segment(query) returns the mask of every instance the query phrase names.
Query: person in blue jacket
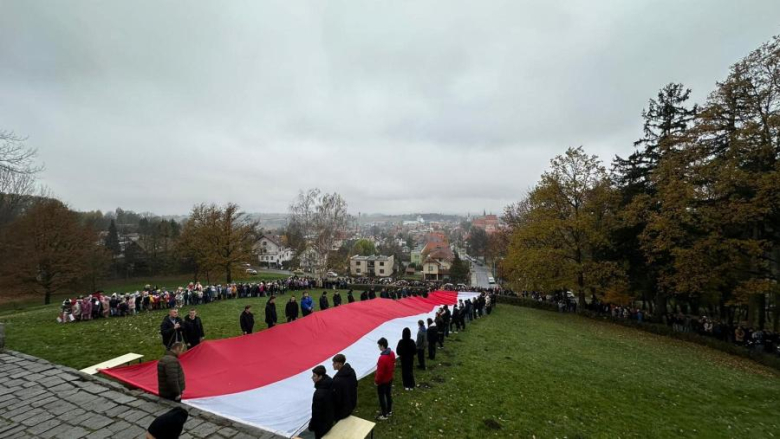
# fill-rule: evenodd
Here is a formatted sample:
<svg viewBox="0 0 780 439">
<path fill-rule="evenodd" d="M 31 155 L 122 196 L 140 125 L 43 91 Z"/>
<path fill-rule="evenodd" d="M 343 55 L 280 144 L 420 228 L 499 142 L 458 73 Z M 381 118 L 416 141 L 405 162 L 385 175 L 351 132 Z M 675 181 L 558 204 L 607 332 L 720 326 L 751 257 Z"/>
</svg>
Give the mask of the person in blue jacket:
<svg viewBox="0 0 780 439">
<path fill-rule="evenodd" d="M 313 309 L 313 299 L 309 296 L 308 292 L 304 292 L 300 303 L 301 307 L 302 316 L 304 317 L 312 313 Z"/>
</svg>

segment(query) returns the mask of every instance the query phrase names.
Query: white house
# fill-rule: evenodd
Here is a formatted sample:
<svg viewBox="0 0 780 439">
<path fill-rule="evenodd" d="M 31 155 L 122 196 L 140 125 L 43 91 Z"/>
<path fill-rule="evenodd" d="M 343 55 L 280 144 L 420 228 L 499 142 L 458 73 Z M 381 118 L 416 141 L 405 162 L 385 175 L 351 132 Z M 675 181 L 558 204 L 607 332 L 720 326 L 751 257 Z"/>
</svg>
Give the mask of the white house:
<svg viewBox="0 0 780 439">
<path fill-rule="evenodd" d="M 254 247 L 260 264 L 269 266 L 270 267 L 281 267 L 284 263 L 293 260 L 293 250 L 282 245 L 279 240 L 269 235 L 263 235 Z"/>
<path fill-rule="evenodd" d="M 363 256 L 355 255 L 350 258 L 350 273 L 354 276 L 362 277 L 363 276 L 390 277 L 393 273 L 394 267 L 394 256 Z"/>
</svg>

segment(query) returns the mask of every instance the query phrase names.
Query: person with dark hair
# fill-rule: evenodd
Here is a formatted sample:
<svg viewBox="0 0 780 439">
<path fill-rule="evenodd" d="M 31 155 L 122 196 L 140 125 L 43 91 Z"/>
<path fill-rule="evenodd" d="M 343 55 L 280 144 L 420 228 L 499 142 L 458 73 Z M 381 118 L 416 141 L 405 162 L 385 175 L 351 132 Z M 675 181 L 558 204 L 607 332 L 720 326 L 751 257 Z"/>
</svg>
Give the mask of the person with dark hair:
<svg viewBox="0 0 780 439">
<path fill-rule="evenodd" d="M 439 347 L 441 350 L 444 346 L 444 333 L 445 335 L 444 329 L 443 314 L 443 310 L 440 310 L 435 317 L 435 322 L 437 329 Z"/>
<path fill-rule="evenodd" d="M 158 393 L 161 398 L 177 401 L 180 401 L 185 387 L 185 376 L 178 358 L 184 350 L 184 344 L 181 342 L 174 342 L 166 353 L 158 362 L 157 368 L 158 374 Z"/>
<path fill-rule="evenodd" d="M 163 345 L 168 349 L 170 349 L 171 345 L 176 342 L 182 342 L 185 340 L 183 331 L 184 331 L 181 318 L 179 318 L 177 309 L 171 309 L 168 315 L 163 320 L 161 324 L 160 331 Z"/>
<path fill-rule="evenodd" d="M 336 291 L 333 296 L 333 306 L 336 307 L 342 304 L 342 298 L 339 292 L 337 291 Z"/>
<path fill-rule="evenodd" d="M 275 325 L 277 321 L 277 314 L 275 302 L 275 296 L 272 294 L 269 298 L 266 304 L 265 309 L 265 321 L 267 324 L 269 329 Z"/>
<path fill-rule="evenodd" d="M 246 305 L 243 311 L 240 316 L 240 323 L 241 329 L 244 335 L 251 334 L 253 329 L 254 323 L 254 317 L 251 311 L 251 305 Z"/>
<path fill-rule="evenodd" d="M 148 428 L 146 434 L 146 439 L 178 439 L 181 434 L 188 417 L 188 413 L 183 407 L 175 407 L 169 411 L 155 418 Z"/>
<path fill-rule="evenodd" d="M 428 360 L 435 360 L 436 348 L 436 344 L 438 341 L 438 330 L 436 325 L 433 319 L 429 318 L 427 319 L 428 327 L 427 331 L 428 349 Z"/>
<path fill-rule="evenodd" d="M 447 305 L 444 305 L 441 313 L 443 329 L 443 336 L 449 338 L 451 313 Z"/>
<path fill-rule="evenodd" d="M 334 404 L 333 381 L 327 374 L 326 367 L 319 365 L 312 370 L 312 381 L 314 382 L 315 390 L 312 402 L 312 416 L 307 429 L 315 433 L 315 439 L 319 439 L 329 432 L 334 422 Z"/>
<path fill-rule="evenodd" d="M 329 302 L 327 296 L 327 292 L 323 291 L 322 295 L 319 301 L 320 310 L 327 310 L 329 307 Z"/>
<path fill-rule="evenodd" d="M 334 399 L 335 409 L 335 419 L 337 422 L 350 416 L 355 408 L 357 403 L 357 392 L 358 384 L 355 371 L 346 361 L 346 357 L 342 354 L 337 354 L 332 358 L 333 369 L 337 371 L 333 378 Z"/>
<path fill-rule="evenodd" d="M 383 337 L 376 342 L 381 352 L 378 361 L 375 376 L 375 382 L 377 389 L 380 406 L 380 413 L 375 419 L 382 421 L 387 420 L 392 414 L 392 385 L 395 363 L 395 355 L 392 350 L 388 347 L 388 341 Z"/>
<path fill-rule="evenodd" d="M 427 337 L 427 332 L 424 320 L 418 320 L 418 331 L 416 337 L 416 345 L 418 361 L 418 368 L 425 371 L 425 350 L 428 344 Z"/>
<path fill-rule="evenodd" d="M 371 288 L 368 293 L 368 298 L 371 300 L 376 299 L 376 293 L 373 288 Z"/>
<path fill-rule="evenodd" d="M 313 312 L 313 299 L 310 297 L 308 292 L 304 292 L 301 302 L 301 309 L 302 317 L 305 317 Z"/>
<path fill-rule="evenodd" d="M 396 352 L 401 361 L 402 379 L 405 390 L 412 390 L 416 387 L 413 372 L 414 358 L 417 351 L 416 343 L 411 337 L 411 331 L 408 327 L 403 329 L 402 334 L 402 338 L 397 345 Z"/>
<path fill-rule="evenodd" d="M 297 319 L 299 312 L 299 307 L 296 301 L 295 296 L 291 296 L 290 300 L 288 302 L 285 307 L 285 315 L 288 323 Z"/>
<path fill-rule="evenodd" d="M 360 301 L 363 301 L 368 300 L 368 292 L 364 290 L 363 292 L 362 290 L 360 297 Z"/>
<path fill-rule="evenodd" d="M 187 345 L 188 348 L 192 348 L 198 345 L 205 337 L 203 326 L 201 320 L 197 315 L 197 312 L 194 308 L 189 311 L 188 316 L 186 316 L 183 322 L 184 330 L 184 334 Z"/>
<path fill-rule="evenodd" d="M 352 290 L 349 290 L 347 294 L 347 299 L 348 303 L 352 303 L 355 302 L 355 298 L 354 298 Z"/>
</svg>

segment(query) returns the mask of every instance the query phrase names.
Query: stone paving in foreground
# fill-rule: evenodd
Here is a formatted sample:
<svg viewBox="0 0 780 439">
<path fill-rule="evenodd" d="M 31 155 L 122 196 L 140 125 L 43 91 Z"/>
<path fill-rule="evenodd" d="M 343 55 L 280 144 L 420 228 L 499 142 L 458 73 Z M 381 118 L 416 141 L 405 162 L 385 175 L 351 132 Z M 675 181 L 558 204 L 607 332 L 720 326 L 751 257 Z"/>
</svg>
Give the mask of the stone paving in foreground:
<svg viewBox="0 0 780 439">
<path fill-rule="evenodd" d="M 123 439 L 144 438 L 146 429 L 155 418 L 178 404 L 138 390 L 130 390 L 119 384 L 103 378 L 91 376 L 70 368 L 54 364 L 38 358 L 12 351 L 0 351 L 0 438 L 6 439 L 19 438 L 97 439 L 104 438 Z M 183 405 L 190 414 L 180 439 L 203 438 L 221 438 L 244 439 L 248 438 L 281 439 L 280 436 Z"/>
</svg>

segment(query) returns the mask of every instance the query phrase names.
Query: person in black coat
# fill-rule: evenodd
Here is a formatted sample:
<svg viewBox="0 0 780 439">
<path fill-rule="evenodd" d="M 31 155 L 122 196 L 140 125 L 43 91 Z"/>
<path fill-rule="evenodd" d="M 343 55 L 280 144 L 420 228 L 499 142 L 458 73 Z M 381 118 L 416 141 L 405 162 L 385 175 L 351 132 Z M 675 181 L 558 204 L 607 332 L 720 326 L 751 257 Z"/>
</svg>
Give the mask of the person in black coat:
<svg viewBox="0 0 780 439">
<path fill-rule="evenodd" d="M 184 334 L 183 321 L 178 316 L 178 309 L 171 309 L 168 316 L 164 318 L 161 324 L 160 331 L 163 345 L 168 349 L 174 342 L 184 342 L 185 339 Z"/>
<path fill-rule="evenodd" d="M 427 318 L 428 328 L 427 332 L 428 342 L 428 351 L 430 360 L 434 360 L 436 352 L 436 344 L 438 341 L 438 334 L 437 327 L 432 318 Z"/>
<path fill-rule="evenodd" d="M 172 439 L 179 438 L 183 429 L 183 427 L 188 418 L 188 413 L 183 407 L 176 407 L 158 417 L 151 423 L 147 430 L 147 437 L 151 437 L 154 439 Z"/>
<path fill-rule="evenodd" d="M 318 365 L 311 371 L 313 372 L 312 379 L 314 383 L 315 389 L 312 402 L 312 416 L 307 429 L 315 433 L 315 439 L 319 439 L 329 432 L 334 422 L 335 412 L 334 402 L 333 381 L 327 374 L 324 366 Z"/>
<path fill-rule="evenodd" d="M 349 417 L 355 409 L 357 402 L 357 392 L 358 384 L 355 371 L 351 367 L 346 361 L 346 357 L 342 354 L 338 354 L 332 358 L 333 368 L 337 371 L 333 378 L 334 401 L 335 407 L 335 418 L 336 422 L 342 419 Z"/>
<path fill-rule="evenodd" d="M 205 337 L 203 326 L 201 320 L 197 315 L 197 311 L 195 309 L 191 309 L 187 317 L 186 316 L 183 323 L 185 340 L 188 348 L 196 347 Z"/>
<path fill-rule="evenodd" d="M 329 304 L 327 296 L 327 292 L 323 291 L 322 295 L 319 301 L 320 309 L 321 310 L 325 310 L 329 308 Z"/>
<path fill-rule="evenodd" d="M 342 300 L 341 296 L 339 292 L 335 292 L 333 298 L 333 303 L 334 307 L 336 307 L 342 304 Z"/>
<path fill-rule="evenodd" d="M 352 290 L 349 290 L 347 294 L 347 299 L 348 303 L 353 303 L 355 300 Z"/>
<path fill-rule="evenodd" d="M 411 390 L 416 387 L 413 372 L 414 358 L 417 351 L 416 343 L 411 337 L 411 331 L 408 327 L 403 329 L 402 334 L 402 338 L 399 342 L 396 349 L 396 354 L 401 358 L 402 374 L 402 378 L 405 390 Z"/>
<path fill-rule="evenodd" d="M 251 334 L 253 329 L 254 323 L 254 319 L 253 315 L 251 311 L 251 305 L 247 305 L 244 309 L 240 316 L 240 324 L 243 334 Z"/>
<path fill-rule="evenodd" d="M 377 297 L 375 292 L 373 288 L 369 290 L 368 294 L 368 298 L 372 300 L 377 298 L 375 297 Z"/>
<path fill-rule="evenodd" d="M 277 314 L 275 302 L 275 296 L 271 295 L 266 305 L 265 310 L 265 321 L 269 327 L 267 328 L 272 328 L 276 324 L 277 320 Z"/>
<path fill-rule="evenodd" d="M 285 307 L 285 315 L 288 323 L 289 322 L 296 320 L 299 314 L 299 306 L 296 301 L 295 296 L 292 296 L 288 302 Z"/>
<path fill-rule="evenodd" d="M 368 293 L 367 291 L 363 291 L 360 296 L 360 300 L 363 301 L 368 300 Z"/>
</svg>

